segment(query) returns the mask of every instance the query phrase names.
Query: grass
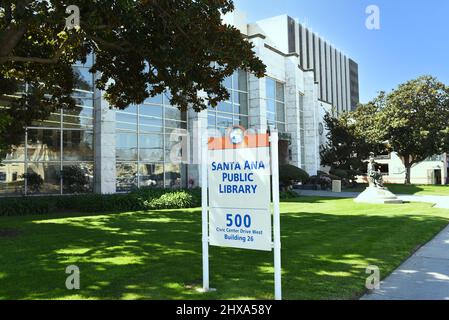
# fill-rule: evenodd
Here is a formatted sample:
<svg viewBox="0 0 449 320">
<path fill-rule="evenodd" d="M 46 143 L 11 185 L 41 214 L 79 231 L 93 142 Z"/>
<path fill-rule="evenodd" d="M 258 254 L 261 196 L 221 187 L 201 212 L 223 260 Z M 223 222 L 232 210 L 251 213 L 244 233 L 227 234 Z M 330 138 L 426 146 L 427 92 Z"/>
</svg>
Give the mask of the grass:
<svg viewBox="0 0 449 320">
<path fill-rule="evenodd" d="M 449 196 L 449 185 L 415 185 L 393 184 L 386 184 L 386 187 L 391 191 L 396 194 L 411 195 L 428 195 L 437 196 L 435 195 L 444 196 Z M 360 184 L 355 188 L 346 188 L 342 191 L 355 192 L 363 192 L 368 185 L 366 184 Z"/>
<path fill-rule="evenodd" d="M 273 299 L 273 253 L 211 247 L 210 252 L 211 287 L 219 289 L 214 293 L 200 294 L 195 289 L 201 286 L 201 212 L 197 209 L 185 210 L 141 212 L 101 215 L 81 215 L 55 214 L 51 216 L 0 217 L 0 299 Z M 449 210 L 436 209 L 425 203 L 412 203 L 396 206 L 356 204 L 349 199 L 301 198 L 282 203 L 281 212 L 283 288 L 284 299 L 354 299 L 363 294 L 366 276 L 365 270 L 368 265 L 379 265 L 383 278 L 390 273 L 419 246 L 425 243 L 449 223 Z M 81 270 L 81 291 L 70 291 L 65 288 L 65 267 L 76 264 Z"/>
</svg>

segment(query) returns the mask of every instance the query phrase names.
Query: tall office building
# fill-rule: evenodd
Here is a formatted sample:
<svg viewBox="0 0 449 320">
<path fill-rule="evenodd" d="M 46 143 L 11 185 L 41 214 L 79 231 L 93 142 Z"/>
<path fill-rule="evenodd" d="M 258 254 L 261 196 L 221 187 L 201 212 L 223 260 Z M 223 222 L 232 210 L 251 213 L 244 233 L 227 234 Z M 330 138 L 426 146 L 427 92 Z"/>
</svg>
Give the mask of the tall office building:
<svg viewBox="0 0 449 320">
<path fill-rule="evenodd" d="M 299 53 L 299 66 L 303 71 L 313 70 L 315 80 L 318 84 L 318 98 L 323 101 L 334 106 L 339 111 L 355 109 L 359 102 L 358 85 L 358 66 L 356 62 L 348 57 L 324 39 L 320 37 L 302 24 L 297 22 L 288 16 L 288 30 L 289 52 Z"/>
</svg>

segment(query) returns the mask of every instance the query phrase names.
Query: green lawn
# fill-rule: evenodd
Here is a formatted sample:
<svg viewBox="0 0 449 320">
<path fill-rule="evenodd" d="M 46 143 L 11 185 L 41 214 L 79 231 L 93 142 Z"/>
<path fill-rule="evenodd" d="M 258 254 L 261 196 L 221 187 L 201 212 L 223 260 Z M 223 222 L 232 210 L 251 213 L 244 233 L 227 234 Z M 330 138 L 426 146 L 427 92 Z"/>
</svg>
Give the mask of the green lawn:
<svg viewBox="0 0 449 320">
<path fill-rule="evenodd" d="M 140 212 L 92 216 L 60 214 L 44 217 L 0 217 L 0 299 L 216 299 L 273 299 L 273 257 L 272 253 L 221 248 L 211 248 L 210 268 L 211 286 L 219 290 L 213 293 L 201 294 L 194 290 L 201 285 L 201 212 L 196 210 Z M 418 247 L 428 241 L 449 223 L 449 210 L 435 209 L 428 204 L 416 203 L 390 206 L 355 204 L 349 199 L 303 198 L 282 204 L 281 225 L 282 239 L 283 289 L 284 299 L 346 299 L 357 298 L 364 292 L 365 268 L 369 265 L 379 265 L 382 277 L 386 276 Z M 81 269 L 81 290 L 76 292 L 65 289 L 65 267 L 72 263 Z"/>
<path fill-rule="evenodd" d="M 396 194 L 413 195 L 432 195 L 449 196 L 449 185 L 414 185 L 392 184 L 386 184 L 386 187 L 391 191 Z M 355 192 L 363 192 L 368 185 L 361 184 L 356 188 L 346 188 L 342 191 Z"/>
</svg>

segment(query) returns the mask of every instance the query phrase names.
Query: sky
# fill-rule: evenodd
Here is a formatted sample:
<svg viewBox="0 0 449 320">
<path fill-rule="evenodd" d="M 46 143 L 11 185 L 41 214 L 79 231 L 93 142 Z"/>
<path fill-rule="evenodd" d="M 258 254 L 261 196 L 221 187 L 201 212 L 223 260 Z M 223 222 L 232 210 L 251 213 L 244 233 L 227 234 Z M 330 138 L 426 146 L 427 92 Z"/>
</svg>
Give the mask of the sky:
<svg viewBox="0 0 449 320">
<path fill-rule="evenodd" d="M 374 98 L 379 91 L 390 91 L 405 81 L 428 74 L 436 77 L 449 86 L 449 0 L 283 0 L 233 0 L 237 10 L 245 12 L 250 23 L 255 21 L 283 14 L 287 14 L 303 23 L 357 62 L 359 66 L 360 102 L 365 103 Z M 368 15 L 365 11 L 369 5 L 376 5 L 380 11 L 380 30 L 369 30 L 365 25 Z"/>
</svg>

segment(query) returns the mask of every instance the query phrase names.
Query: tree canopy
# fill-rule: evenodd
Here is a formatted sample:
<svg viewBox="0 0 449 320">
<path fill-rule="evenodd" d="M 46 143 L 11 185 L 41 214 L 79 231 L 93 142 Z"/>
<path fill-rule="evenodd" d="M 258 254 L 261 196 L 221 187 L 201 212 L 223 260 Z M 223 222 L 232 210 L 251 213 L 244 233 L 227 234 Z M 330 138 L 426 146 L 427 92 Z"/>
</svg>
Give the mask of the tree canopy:
<svg viewBox="0 0 449 320">
<path fill-rule="evenodd" d="M 327 138 L 327 142 L 321 149 L 320 153 L 322 165 L 330 166 L 334 170 L 342 170 L 346 171 L 350 179 L 364 171 L 366 166 L 363 161 L 368 158 L 370 153 L 374 152 L 378 154 L 387 152 L 387 147 L 383 142 L 383 134 L 382 127 L 379 127 L 378 114 L 379 109 L 378 100 L 372 102 L 364 105 L 360 105 L 355 111 L 349 112 L 345 112 L 336 117 L 330 113 L 326 114 L 324 119 L 326 127 L 328 131 Z"/>
<path fill-rule="evenodd" d="M 423 76 L 400 85 L 387 96 L 383 103 L 383 107 L 379 117 L 379 122 L 384 127 L 385 133 L 385 137 L 392 149 L 401 157 L 406 169 L 406 183 L 410 183 L 410 170 L 412 166 L 425 160 L 426 158 L 449 151 L 448 137 L 449 133 L 449 87 L 430 76 Z"/>
<path fill-rule="evenodd" d="M 359 106 L 355 111 L 343 114 L 338 117 L 327 115 L 325 121 L 329 130 L 328 143 L 321 151 L 322 163 L 337 169 L 354 169 L 361 166 L 363 160 L 368 158 L 370 152 L 377 154 L 387 151 L 394 151 L 400 156 L 404 164 L 406 176 L 405 183 L 410 183 L 410 174 L 412 166 L 434 155 L 441 154 L 449 151 L 449 87 L 430 76 L 423 76 L 400 85 L 390 93 L 381 92 L 373 101 Z"/>
<path fill-rule="evenodd" d="M 265 67 L 260 59 L 255 56 L 252 45 L 235 27 L 223 24 L 221 15 L 232 11 L 234 7 L 232 0 L 140 0 L 136 1 L 120 0 L 34 0 L 6 1 L 0 3 L 0 149 L 7 144 L 17 142 L 17 138 L 26 126 L 36 119 L 45 119 L 54 109 L 74 107 L 74 101 L 70 96 L 77 80 L 71 65 L 78 60 L 84 62 L 88 54 L 95 52 L 95 60 L 90 72 L 99 72 L 96 87 L 105 91 L 105 97 L 112 106 L 122 109 L 129 105 L 142 103 L 145 99 L 169 90 L 172 104 L 185 111 L 189 106 L 199 111 L 228 98 L 229 94 L 221 82 L 237 69 L 242 69 L 261 77 L 265 74 Z M 80 10 L 80 28 L 66 28 L 66 19 L 70 14 L 65 11 L 69 5 L 76 5 Z M 25 94 L 16 95 L 23 83 L 28 83 L 30 90 Z"/>
</svg>

